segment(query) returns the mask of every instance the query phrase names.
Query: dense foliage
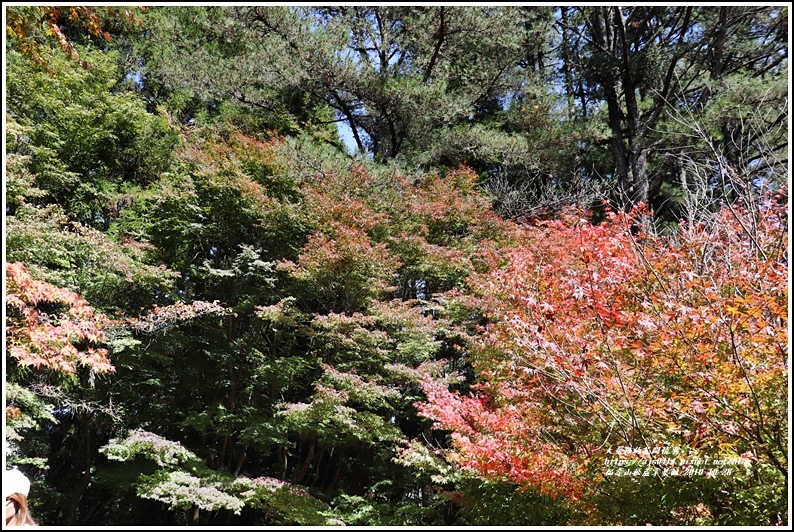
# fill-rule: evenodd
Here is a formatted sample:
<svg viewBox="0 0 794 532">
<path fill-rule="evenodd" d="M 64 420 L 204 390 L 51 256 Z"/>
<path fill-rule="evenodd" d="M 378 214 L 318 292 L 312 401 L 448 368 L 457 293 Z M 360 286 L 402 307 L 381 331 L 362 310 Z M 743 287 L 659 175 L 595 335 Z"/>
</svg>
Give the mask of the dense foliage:
<svg viewBox="0 0 794 532">
<path fill-rule="evenodd" d="M 788 525 L 788 425 L 787 8 L 779 6 L 524 7 L 396 6 L 81 7 L 11 6 L 6 8 L 5 334 L 6 462 L 17 465 L 32 479 L 31 508 L 39 524 L 84 526 L 187 525 Z"/>
<path fill-rule="evenodd" d="M 451 393 L 444 384 L 428 380 L 423 384 L 428 399 L 418 409 L 453 434 L 454 461 L 483 475 L 536 487 L 541 493 L 602 502 L 603 492 L 623 499 L 612 490 L 659 492 L 660 505 L 633 509 L 634 515 L 614 515 L 618 525 L 666 521 L 668 512 L 689 510 L 676 507 L 682 500 L 664 501 L 680 491 L 710 493 L 692 524 L 707 522 L 753 524 L 786 512 L 783 491 L 763 500 L 746 494 L 756 478 L 765 478 L 782 491 L 787 476 L 787 385 L 788 293 L 783 253 L 785 213 L 774 200 L 759 213 L 757 233 L 749 235 L 742 224 L 749 222 L 746 212 L 723 210 L 711 225 L 683 225 L 673 237 L 648 234 L 641 218 L 609 213 L 606 221 L 594 227 L 573 214 L 527 229 L 527 242 L 506 251 L 507 266 L 471 278 L 478 296 L 470 302 L 489 319 L 476 339 L 472 358 L 481 380 L 473 394 Z M 605 466 L 618 448 L 632 449 L 624 458 L 655 466 L 639 468 L 644 476 L 624 486 L 625 479 L 605 476 Z M 678 459 L 721 461 L 746 465 L 726 477 L 722 468 L 683 465 L 676 474 L 667 462 L 663 447 L 677 448 Z M 729 508 L 723 493 L 734 499 L 747 497 L 748 506 Z M 684 485 L 678 476 L 691 476 Z"/>
</svg>

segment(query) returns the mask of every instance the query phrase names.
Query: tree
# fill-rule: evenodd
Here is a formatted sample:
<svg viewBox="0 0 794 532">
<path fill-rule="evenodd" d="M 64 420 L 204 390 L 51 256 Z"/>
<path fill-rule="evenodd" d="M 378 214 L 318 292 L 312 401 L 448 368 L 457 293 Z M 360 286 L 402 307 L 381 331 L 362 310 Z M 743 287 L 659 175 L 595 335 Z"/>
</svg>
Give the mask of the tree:
<svg viewBox="0 0 794 532">
<path fill-rule="evenodd" d="M 649 200 L 650 183 L 647 168 L 649 138 L 677 83 L 676 76 L 687 69 L 679 69 L 679 64 L 690 52 L 694 44 L 687 37 L 691 27 L 694 7 L 632 8 L 610 7 L 580 8 L 580 26 L 562 28 L 567 37 L 569 30 L 579 33 L 590 53 L 586 73 L 587 79 L 597 87 L 598 97 L 606 103 L 611 136 L 610 147 L 614 160 L 614 173 L 621 202 L 630 206 Z M 567 70 L 570 79 L 570 63 L 565 63 Z"/>
<path fill-rule="evenodd" d="M 751 215 L 738 208 L 722 211 L 708 224 L 683 225 L 676 236 L 662 237 L 647 231 L 635 234 L 640 215 L 611 214 L 607 222 L 592 227 L 580 213 L 528 228 L 526 244 L 506 252 L 508 265 L 473 280 L 484 300 L 471 302 L 483 310 L 489 322 L 481 330 L 473 363 L 480 379 L 471 395 L 452 392 L 444 385 L 427 378 L 424 387 L 429 399 L 419 406 L 421 413 L 436 421 L 438 429 L 451 431 L 451 460 L 488 478 L 507 480 L 550 494 L 583 501 L 594 519 L 606 517 L 629 525 L 634 519 L 667 524 L 694 518 L 681 509 L 703 504 L 715 522 L 761 522 L 783 513 L 783 480 L 787 474 L 786 377 L 787 314 L 786 231 L 781 194 L 767 200 L 759 215 L 760 224 L 750 227 Z M 627 480 L 605 476 L 607 448 L 631 448 L 639 461 L 659 458 L 661 447 L 669 446 L 714 459 L 745 459 L 748 469 L 735 471 L 731 477 L 661 478 Z M 647 489 L 671 490 L 679 495 L 669 499 L 674 515 L 650 512 L 633 516 L 603 506 L 599 493 L 622 500 L 634 512 L 631 497 L 647 497 Z M 750 475 L 762 480 L 775 497 L 760 501 L 747 485 Z M 718 495 L 727 486 L 743 492 L 742 503 Z M 663 477 L 666 470 L 657 464 L 651 469 Z"/>
<path fill-rule="evenodd" d="M 725 9 L 704 11 L 701 25 L 706 36 L 708 54 L 701 54 L 701 69 L 705 72 L 701 84 L 685 90 L 665 121 L 670 132 L 667 143 L 673 156 L 670 161 L 681 177 L 670 180 L 681 189 L 684 202 L 692 195 L 713 200 L 712 210 L 725 202 L 739 201 L 749 208 L 768 192 L 773 192 L 785 184 L 787 156 L 783 151 L 787 143 L 787 134 L 782 127 L 789 115 L 786 100 L 787 53 L 787 35 L 783 25 L 784 12 L 777 8 L 751 9 Z"/>
<path fill-rule="evenodd" d="M 310 490 L 343 520 L 376 499 L 394 502 L 379 518 L 381 523 L 428 522 L 439 518 L 431 499 L 432 485 L 422 487 L 427 496 L 420 505 L 408 495 L 418 488 L 410 470 L 393 462 L 393 444 L 413 437 L 424 428 L 411 406 L 420 393 L 414 368 L 431 363 L 440 345 L 458 342 L 452 322 L 434 333 L 434 323 L 445 323 L 431 297 L 461 283 L 471 272 L 491 267 L 502 238 L 509 238 L 509 224 L 498 220 L 475 188 L 475 174 L 466 168 L 411 178 L 320 149 L 310 140 L 255 139 L 228 128 L 190 130 L 178 166 L 155 182 L 122 212 L 113 227 L 114 234 L 136 237 L 159 249 L 169 267 L 181 272 L 174 294 L 196 303 L 215 296 L 229 313 L 197 316 L 194 322 L 163 328 L 133 328 L 134 337 L 148 348 L 130 350 L 113 391 L 116 404 L 124 403 L 129 413 L 124 424 L 132 429 L 142 425 L 164 439 L 178 439 L 212 469 L 249 477 L 272 477 Z M 217 519 L 236 520 L 232 512 L 217 518 L 201 510 L 197 523 L 210 523 Z M 141 403 L 140 389 L 148 389 L 145 409 Z"/>
<path fill-rule="evenodd" d="M 741 79 L 758 77 L 783 81 L 786 76 L 787 44 L 780 7 L 715 10 L 690 6 L 670 7 L 640 7 L 582 7 L 572 12 L 566 9 L 559 22 L 563 40 L 563 72 L 569 100 L 580 98 L 583 115 L 591 108 L 597 112 L 599 101 L 606 105 L 605 121 L 610 128 L 609 145 L 613 159 L 618 201 L 629 208 L 638 203 L 654 204 L 664 182 L 675 183 L 675 169 L 666 167 L 662 154 L 679 151 L 686 144 L 683 139 L 668 146 L 670 137 L 658 134 L 667 124 L 666 113 L 684 106 L 693 109 L 699 123 L 713 110 L 724 117 L 724 108 L 720 103 L 721 85 L 731 93 L 730 83 L 717 82 L 741 71 Z M 775 106 L 775 110 L 742 141 L 733 133 L 724 131 L 719 135 L 733 146 L 730 150 L 756 150 L 764 131 L 773 131 L 786 114 L 782 101 L 765 87 L 754 85 L 746 92 Z M 747 111 L 731 119 L 722 118 L 724 126 L 729 121 L 739 129 L 749 127 Z M 585 81 L 576 88 L 571 82 L 576 74 Z M 780 149 L 776 141 L 772 141 L 773 152 Z M 725 40 L 729 32 L 733 39 Z"/>
<path fill-rule="evenodd" d="M 61 52 L 71 59 L 78 60 L 80 65 L 85 68 L 91 68 L 92 64 L 81 57 L 74 40 L 90 40 L 99 39 L 108 42 L 113 40 L 113 34 L 127 26 L 139 26 L 143 23 L 137 16 L 137 9 L 145 13 L 146 7 L 131 9 L 116 7 L 50 6 L 11 6 L 6 9 L 7 22 L 6 35 L 14 48 L 35 63 L 47 66 L 47 43 L 57 45 Z"/>
<path fill-rule="evenodd" d="M 36 205 L 59 203 L 72 219 L 93 227 L 104 228 L 130 198 L 130 189 L 146 184 L 169 165 L 170 154 L 178 139 L 164 117 L 148 114 L 143 104 L 132 93 L 114 92 L 118 85 L 118 76 L 113 55 L 86 49 L 83 53 L 96 67 L 89 70 L 78 68 L 68 59 L 52 51 L 42 51 L 40 55 L 46 59 L 49 70 L 41 68 L 14 50 L 7 54 L 8 114 L 6 121 L 16 123 L 21 130 L 12 136 L 12 129 L 8 130 L 8 154 L 21 156 L 25 169 L 35 177 L 31 184 L 45 193 L 29 197 L 27 202 Z M 12 214 L 19 200 L 8 203 Z"/>
<path fill-rule="evenodd" d="M 78 363 L 89 368 L 92 372 L 105 373 L 114 370 L 107 357 L 109 351 L 99 346 L 107 340 L 102 329 L 110 324 L 104 318 L 94 315 L 93 309 L 78 295 L 68 290 L 58 288 L 44 282 L 34 280 L 22 263 L 8 263 L 6 267 L 8 326 L 8 350 L 19 366 L 32 366 L 41 370 L 48 370 L 69 375 L 77 373 Z"/>
<path fill-rule="evenodd" d="M 254 112 L 283 113 L 305 130 L 346 121 L 359 151 L 371 153 L 380 160 L 404 158 L 421 163 L 429 147 L 444 147 L 437 134 L 461 125 L 484 123 L 527 87 L 527 75 L 541 75 L 546 21 L 540 11 L 516 8 L 412 7 L 333 7 L 297 8 L 260 6 L 209 10 L 188 20 L 184 8 L 151 10 L 146 17 L 164 22 L 162 36 L 157 23 L 146 45 L 160 52 L 149 60 L 148 73 L 174 89 L 191 91 L 213 101 L 238 101 Z M 334 116 L 309 116 L 307 109 L 332 109 Z M 196 38 L 202 39 L 201 54 L 194 56 Z M 185 61 L 190 61 L 194 75 L 186 76 Z M 453 167 L 463 161 L 458 158 L 447 165 Z M 283 102 L 295 100 L 296 106 L 284 106 Z M 167 38 L 168 46 L 157 44 Z"/>
<path fill-rule="evenodd" d="M 40 468 L 47 468 L 47 454 L 36 440 L 27 438 L 39 430 L 48 430 L 58 423 L 55 403 L 63 413 L 76 409 L 94 410 L 96 406 L 89 401 L 81 402 L 82 388 L 93 388 L 97 377 L 116 371 L 110 359 L 108 331 L 112 322 L 105 316 L 96 312 L 83 298 L 73 292 L 33 278 L 21 262 L 11 262 L 6 265 L 6 354 L 7 362 L 6 385 L 6 422 L 7 438 L 12 449 L 27 448 L 28 452 L 15 460 L 19 463 L 31 463 Z"/>
</svg>

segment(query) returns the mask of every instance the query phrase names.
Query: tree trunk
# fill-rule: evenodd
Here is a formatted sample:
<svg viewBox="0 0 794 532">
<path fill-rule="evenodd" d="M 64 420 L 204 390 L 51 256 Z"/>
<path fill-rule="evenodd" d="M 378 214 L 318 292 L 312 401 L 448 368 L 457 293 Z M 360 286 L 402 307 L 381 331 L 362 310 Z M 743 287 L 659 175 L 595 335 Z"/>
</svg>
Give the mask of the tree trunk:
<svg viewBox="0 0 794 532">
<path fill-rule="evenodd" d="M 79 416 L 75 423 L 78 428 L 80 447 L 82 454 L 82 461 L 78 461 L 80 464 L 81 471 L 75 484 L 71 489 L 71 501 L 64 513 L 64 517 L 63 521 L 65 525 L 71 525 L 75 523 L 77 517 L 76 513 L 82 499 L 90 483 L 92 464 L 92 459 L 91 414 L 78 414 Z"/>
<path fill-rule="evenodd" d="M 631 49 L 626 36 L 624 19 L 620 7 L 597 7 L 592 22 L 593 36 L 608 67 L 601 80 L 608 111 L 608 119 L 612 135 L 610 146 L 615 162 L 615 176 L 618 188 L 618 200 L 626 210 L 641 202 L 648 202 L 647 150 L 644 144 L 644 139 L 636 93 L 637 86 L 631 72 Z"/>
<path fill-rule="evenodd" d="M 292 477 L 292 482 L 299 485 L 305 477 L 309 467 L 315 458 L 316 442 L 316 435 L 314 435 L 309 437 L 309 446 L 306 457 L 303 461 L 298 469 Z"/>
<path fill-rule="evenodd" d="M 564 6 L 560 8 L 561 21 L 562 23 L 561 29 L 562 35 L 562 67 L 564 78 L 565 89 L 567 100 L 568 116 L 573 117 L 575 113 L 574 100 L 574 91 L 571 71 L 570 40 L 568 25 L 568 7 Z"/>
<path fill-rule="evenodd" d="M 186 511 L 186 521 L 189 526 L 195 526 L 200 524 L 200 510 L 198 506 L 195 506 L 191 509 Z"/>
</svg>

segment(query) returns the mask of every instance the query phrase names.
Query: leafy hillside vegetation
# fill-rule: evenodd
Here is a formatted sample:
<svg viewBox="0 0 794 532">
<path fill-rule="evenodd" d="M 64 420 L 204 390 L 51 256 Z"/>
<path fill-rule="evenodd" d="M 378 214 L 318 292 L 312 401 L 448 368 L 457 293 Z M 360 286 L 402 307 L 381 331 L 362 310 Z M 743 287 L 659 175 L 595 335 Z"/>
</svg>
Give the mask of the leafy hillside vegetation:
<svg viewBox="0 0 794 532">
<path fill-rule="evenodd" d="M 404 6 L 292 7 L 81 7 L 13 6 L 6 8 L 5 341 L 6 459 L 32 478 L 31 512 L 42 526 L 143 526 L 788 525 L 788 8 L 781 6 L 510 7 Z"/>
</svg>

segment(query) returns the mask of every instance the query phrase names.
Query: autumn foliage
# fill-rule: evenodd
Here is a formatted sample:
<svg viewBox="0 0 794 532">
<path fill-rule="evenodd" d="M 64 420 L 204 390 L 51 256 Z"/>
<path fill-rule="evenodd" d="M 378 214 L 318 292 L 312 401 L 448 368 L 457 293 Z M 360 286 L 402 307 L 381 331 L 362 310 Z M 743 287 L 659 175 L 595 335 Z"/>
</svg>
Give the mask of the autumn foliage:
<svg viewBox="0 0 794 532">
<path fill-rule="evenodd" d="M 38 63 L 45 63 L 42 53 L 45 49 L 41 42 L 42 38 L 54 41 L 62 52 L 71 59 L 78 60 L 83 68 L 89 68 L 90 64 L 79 58 L 80 54 L 74 44 L 64 32 L 64 27 L 69 26 L 80 29 L 93 38 L 109 41 L 113 38 L 107 27 L 113 24 L 126 23 L 141 26 L 142 22 L 135 12 L 143 13 L 147 9 L 142 6 L 130 8 L 126 7 L 46 6 L 19 6 L 6 9 L 7 21 L 6 30 L 8 37 L 15 40 L 18 50 Z"/>
<path fill-rule="evenodd" d="M 31 366 L 39 370 L 50 370 L 68 375 L 76 373 L 79 366 L 85 366 L 98 373 L 114 372 L 114 368 L 108 357 L 108 351 L 103 345 L 106 341 L 105 329 L 110 323 L 108 319 L 95 311 L 83 298 L 71 291 L 33 278 L 23 264 L 18 262 L 6 264 L 6 332 L 7 352 L 21 366 Z"/>
<path fill-rule="evenodd" d="M 623 445 L 657 457 L 664 446 L 674 446 L 702 456 L 749 458 L 753 464 L 767 464 L 785 477 L 787 470 L 787 320 L 788 304 L 785 208 L 771 200 L 758 213 L 724 209 L 709 223 L 681 224 L 675 234 L 664 236 L 652 231 L 642 206 L 630 214 L 610 213 L 603 223 L 592 226 L 581 212 L 569 211 L 556 220 L 527 225 L 523 245 L 505 251 L 506 266 L 471 278 L 477 296 L 466 297 L 470 306 L 480 308 L 487 319 L 476 342 L 474 363 L 480 377 L 471 394 L 459 394 L 428 378 L 424 385 L 427 401 L 418 405 L 420 412 L 451 433 L 451 460 L 487 478 L 504 480 L 575 500 L 605 480 L 603 463 L 610 450 Z"/>
</svg>

